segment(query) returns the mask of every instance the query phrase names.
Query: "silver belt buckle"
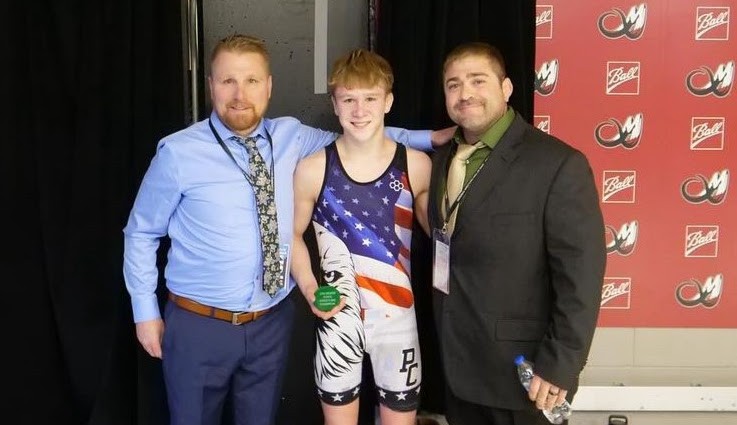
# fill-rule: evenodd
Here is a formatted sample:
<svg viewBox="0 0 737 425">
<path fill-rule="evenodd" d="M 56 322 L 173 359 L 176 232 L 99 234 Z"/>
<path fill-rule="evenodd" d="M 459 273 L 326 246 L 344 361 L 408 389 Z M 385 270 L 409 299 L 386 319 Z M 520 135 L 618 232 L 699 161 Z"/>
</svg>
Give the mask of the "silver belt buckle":
<svg viewBox="0 0 737 425">
<path fill-rule="evenodd" d="M 232 325 L 238 326 L 242 324 L 243 323 L 239 322 L 238 318 L 241 314 L 246 313 L 243 311 L 241 312 L 236 312 L 232 313 L 232 319 L 231 321 Z"/>
</svg>

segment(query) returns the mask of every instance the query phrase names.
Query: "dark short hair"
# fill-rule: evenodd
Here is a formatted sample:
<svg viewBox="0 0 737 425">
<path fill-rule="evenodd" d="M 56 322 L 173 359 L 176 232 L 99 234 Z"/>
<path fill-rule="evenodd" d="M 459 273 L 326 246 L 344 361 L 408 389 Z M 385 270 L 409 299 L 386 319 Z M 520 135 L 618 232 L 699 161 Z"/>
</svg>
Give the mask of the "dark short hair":
<svg viewBox="0 0 737 425">
<path fill-rule="evenodd" d="M 506 77 L 506 70 L 505 61 L 499 49 L 489 43 L 483 42 L 469 42 L 457 46 L 447 55 L 443 65 L 443 76 L 449 65 L 454 62 L 469 56 L 477 56 L 486 57 L 491 63 L 492 67 L 502 80 Z"/>
</svg>

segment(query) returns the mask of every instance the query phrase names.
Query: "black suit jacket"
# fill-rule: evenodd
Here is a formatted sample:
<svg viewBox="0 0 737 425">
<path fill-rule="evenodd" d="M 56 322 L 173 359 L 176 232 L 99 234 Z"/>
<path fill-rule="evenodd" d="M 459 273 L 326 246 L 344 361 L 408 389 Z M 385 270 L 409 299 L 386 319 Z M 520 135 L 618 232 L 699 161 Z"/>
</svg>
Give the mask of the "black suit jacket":
<svg viewBox="0 0 737 425">
<path fill-rule="evenodd" d="M 433 289 L 433 304 L 447 384 L 457 397 L 477 404 L 508 409 L 527 409 L 531 404 L 517 377 L 514 358 L 521 354 L 534 362 L 536 374 L 575 395 L 578 377 L 586 361 L 597 320 L 606 258 L 603 221 L 592 171 L 584 155 L 563 142 L 536 129 L 517 116 L 492 152 L 487 162 L 470 186 L 460 206 L 450 248 L 450 276 L 449 295 Z M 444 182 L 449 158 L 454 152 L 453 144 L 449 143 L 434 154 L 431 185 L 430 223 L 435 228 L 442 228 L 438 186 Z"/>
</svg>

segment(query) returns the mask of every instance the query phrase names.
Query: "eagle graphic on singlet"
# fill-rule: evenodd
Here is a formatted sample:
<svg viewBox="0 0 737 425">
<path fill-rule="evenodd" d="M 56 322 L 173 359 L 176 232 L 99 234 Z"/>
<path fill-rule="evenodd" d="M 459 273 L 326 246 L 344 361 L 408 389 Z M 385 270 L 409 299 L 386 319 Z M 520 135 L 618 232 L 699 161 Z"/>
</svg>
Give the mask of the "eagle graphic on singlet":
<svg viewBox="0 0 737 425">
<path fill-rule="evenodd" d="M 362 322 L 362 311 L 389 305 L 405 308 L 413 307 L 414 303 L 410 280 L 410 253 L 413 219 L 413 195 L 409 184 L 405 146 L 397 144 L 393 161 L 379 177 L 369 182 L 356 182 L 347 175 L 337 153 L 336 144 L 332 143 L 325 149 L 326 163 L 324 182 L 313 211 L 312 222 L 316 234 L 321 270 L 321 285 L 333 285 L 346 299 L 346 307 L 327 321 L 318 321 L 315 372 L 316 381 L 339 376 L 353 365 L 360 363 L 366 342 Z"/>
</svg>

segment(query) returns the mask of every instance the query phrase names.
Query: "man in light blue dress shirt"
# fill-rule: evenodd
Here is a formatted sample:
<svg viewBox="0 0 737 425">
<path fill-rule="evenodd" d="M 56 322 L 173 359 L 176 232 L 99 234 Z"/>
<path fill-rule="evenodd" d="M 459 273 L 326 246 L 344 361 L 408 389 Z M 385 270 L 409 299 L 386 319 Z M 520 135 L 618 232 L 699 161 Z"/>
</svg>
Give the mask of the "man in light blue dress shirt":
<svg viewBox="0 0 737 425">
<path fill-rule="evenodd" d="M 308 127 L 292 117 L 264 118 L 272 87 L 268 55 L 262 41 L 247 36 L 233 35 L 219 41 L 212 54 L 209 82 L 213 111 L 209 118 L 162 139 L 141 185 L 125 229 L 124 276 L 131 299 L 138 341 L 149 354 L 162 360 L 172 424 L 219 424 L 226 396 L 232 393 L 235 423 L 240 425 L 271 424 L 275 418 L 289 343 L 294 307 L 288 296 L 295 286 L 290 276 L 284 276 L 284 287 L 272 296 L 262 289 L 262 258 L 259 226 L 253 190 L 247 179 L 249 171 L 247 151 L 237 140 L 255 136 L 258 149 L 271 173 L 274 185 L 281 253 L 287 259 L 293 224 L 293 173 L 298 161 L 332 142 L 337 134 Z M 424 150 L 431 150 L 431 138 L 439 143 L 449 140 L 452 128 L 437 132 L 388 129 L 391 138 Z M 171 241 L 165 273 L 169 298 L 162 321 L 156 295 L 158 275 L 156 255 L 160 239 L 167 234 Z"/>
</svg>

